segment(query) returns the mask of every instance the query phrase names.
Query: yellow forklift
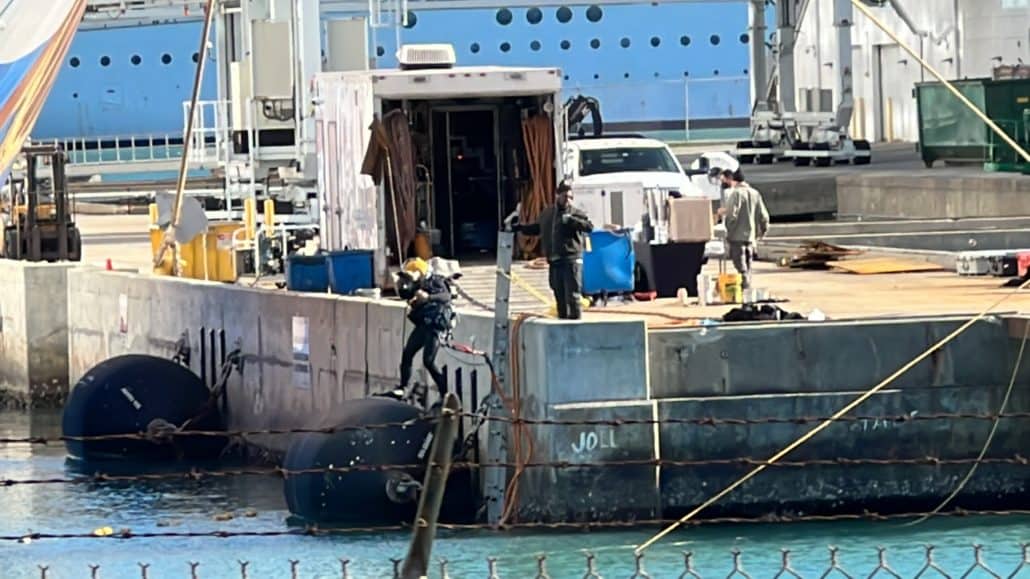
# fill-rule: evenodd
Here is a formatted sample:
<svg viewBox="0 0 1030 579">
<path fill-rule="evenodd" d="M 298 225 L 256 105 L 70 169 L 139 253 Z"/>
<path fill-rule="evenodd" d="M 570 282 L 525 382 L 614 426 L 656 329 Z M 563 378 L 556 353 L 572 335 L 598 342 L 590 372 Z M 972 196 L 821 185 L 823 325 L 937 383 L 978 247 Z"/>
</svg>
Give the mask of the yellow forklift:
<svg viewBox="0 0 1030 579">
<path fill-rule="evenodd" d="M 25 169 L 24 174 L 20 179 L 12 175 L 9 198 L 4 203 L 3 235 L 0 256 L 9 259 L 32 261 L 81 261 L 81 240 L 80 233 L 72 218 L 68 196 L 66 165 L 67 156 L 58 145 L 28 145 L 22 149 Z M 49 167 L 51 174 L 48 179 L 40 174 L 45 167 Z"/>
</svg>

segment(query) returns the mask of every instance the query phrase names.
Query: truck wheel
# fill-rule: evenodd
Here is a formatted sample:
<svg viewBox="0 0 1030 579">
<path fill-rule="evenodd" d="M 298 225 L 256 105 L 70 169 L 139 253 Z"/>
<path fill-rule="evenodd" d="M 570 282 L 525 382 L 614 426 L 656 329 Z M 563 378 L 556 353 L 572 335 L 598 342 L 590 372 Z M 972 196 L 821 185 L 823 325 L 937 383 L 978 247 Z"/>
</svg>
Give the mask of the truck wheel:
<svg viewBox="0 0 1030 579">
<path fill-rule="evenodd" d="M 869 152 L 871 151 L 871 146 L 869 142 L 865 140 L 855 140 L 854 144 L 856 151 Z M 871 163 L 871 155 L 867 156 L 857 156 L 853 159 L 854 165 L 867 165 Z"/>
</svg>

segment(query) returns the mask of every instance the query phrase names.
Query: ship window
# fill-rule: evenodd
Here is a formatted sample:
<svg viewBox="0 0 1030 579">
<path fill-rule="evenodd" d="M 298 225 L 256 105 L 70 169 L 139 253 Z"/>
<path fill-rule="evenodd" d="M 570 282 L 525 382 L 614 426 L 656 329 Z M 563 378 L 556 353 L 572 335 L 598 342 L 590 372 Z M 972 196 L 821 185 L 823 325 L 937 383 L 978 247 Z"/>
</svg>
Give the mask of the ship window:
<svg viewBox="0 0 1030 579">
<path fill-rule="evenodd" d="M 142 60 L 141 56 L 137 54 L 135 55 L 134 55 L 130 58 L 130 62 L 135 66 L 139 66 L 141 64 Z"/>
<path fill-rule="evenodd" d="M 385 54 L 385 48 L 382 46 L 377 46 L 376 51 L 377 56 L 382 58 Z"/>
<path fill-rule="evenodd" d="M 595 38 L 590 41 L 590 45 L 592 49 L 597 49 L 600 47 L 600 40 L 596 38 Z"/>
<path fill-rule="evenodd" d="M 106 67 L 110 65 L 111 61 L 110 57 L 106 56 L 102 56 L 100 60 L 100 62 L 101 66 Z"/>
<path fill-rule="evenodd" d="M 721 41 L 720 36 L 716 34 L 713 34 L 710 38 L 710 43 L 713 45 L 719 45 Z"/>
<path fill-rule="evenodd" d="M 170 54 L 166 53 L 164 54 L 163 54 L 161 58 L 161 62 L 166 65 L 167 65 L 171 64 L 172 60 L 172 56 Z"/>
<path fill-rule="evenodd" d="M 564 75 L 564 80 L 568 81 L 570 79 L 569 75 L 565 74 L 567 75 Z"/>
<path fill-rule="evenodd" d="M 571 21 L 573 14 L 571 9 L 565 6 L 561 6 L 556 12 L 556 16 L 557 20 L 561 23 L 567 23 Z"/>
<path fill-rule="evenodd" d="M 748 68 L 744 68 L 742 72 L 745 75 L 749 74 L 749 70 Z"/>
<path fill-rule="evenodd" d="M 477 43 L 472 43 L 470 47 L 470 52 L 474 54 L 478 53 L 480 50 L 480 45 Z"/>
<path fill-rule="evenodd" d="M 656 47 L 660 46 L 661 42 L 661 41 L 660 37 L 655 36 L 650 39 L 650 43 L 652 47 Z"/>
<path fill-rule="evenodd" d="M 689 46 L 691 42 L 691 40 L 689 36 L 684 35 L 680 37 L 680 42 L 682 46 Z"/>
<path fill-rule="evenodd" d="M 541 44 L 539 41 L 535 40 L 530 43 L 530 46 L 531 50 L 535 51 L 539 51 L 541 48 Z"/>
<path fill-rule="evenodd" d="M 415 13 L 411 11 L 407 11 L 405 28 L 411 29 L 415 27 L 417 23 L 418 19 Z"/>
<path fill-rule="evenodd" d="M 683 76 L 685 77 L 689 77 L 689 71 L 684 71 Z"/>
<path fill-rule="evenodd" d="M 599 79 L 599 74 L 595 73 L 593 76 L 594 80 Z"/>
<path fill-rule="evenodd" d="M 719 69 L 714 69 L 713 71 L 713 75 L 716 76 L 718 76 L 720 74 Z"/>
<path fill-rule="evenodd" d="M 537 24 L 541 22 L 543 17 L 542 12 L 539 8 L 533 7 L 528 10 L 526 15 L 527 21 L 531 24 Z"/>
<path fill-rule="evenodd" d="M 193 63 L 197 63 L 199 60 L 199 53 L 195 52 L 192 55 L 192 61 Z"/>
<path fill-rule="evenodd" d="M 76 68 L 80 66 L 80 59 L 77 57 L 72 57 L 69 63 L 72 68 Z"/>
<path fill-rule="evenodd" d="M 586 12 L 587 19 L 591 22 L 597 23 L 602 19 L 603 15 L 602 9 L 596 5 L 591 5 Z"/>
<path fill-rule="evenodd" d="M 624 72 L 624 78 L 627 79 L 631 76 L 630 75 L 627 71 L 625 74 Z"/>
<path fill-rule="evenodd" d="M 512 13 L 509 9 L 505 8 L 498 11 L 496 15 L 496 19 L 499 24 L 505 26 L 511 23 L 513 19 Z"/>
<path fill-rule="evenodd" d="M 623 37 L 620 41 L 620 46 L 624 48 L 629 48 L 631 44 L 631 40 L 627 37 Z"/>
<path fill-rule="evenodd" d="M 72 95 L 73 99 L 77 99 L 79 98 L 79 94 L 78 92 L 74 92 Z"/>
<path fill-rule="evenodd" d="M 659 72 L 655 72 L 654 75 L 655 78 L 659 78 L 660 75 Z"/>
<path fill-rule="evenodd" d="M 507 42 L 503 42 L 500 46 L 500 50 L 503 52 L 509 52 L 511 48 L 510 43 Z"/>
<path fill-rule="evenodd" d="M 745 44 L 749 43 L 750 39 L 749 34 L 745 33 L 742 33 L 739 38 L 740 42 L 743 44 Z"/>
<path fill-rule="evenodd" d="M 560 44 L 560 47 L 564 50 L 568 50 L 571 46 L 571 45 L 570 41 L 566 40 L 562 40 Z"/>
</svg>

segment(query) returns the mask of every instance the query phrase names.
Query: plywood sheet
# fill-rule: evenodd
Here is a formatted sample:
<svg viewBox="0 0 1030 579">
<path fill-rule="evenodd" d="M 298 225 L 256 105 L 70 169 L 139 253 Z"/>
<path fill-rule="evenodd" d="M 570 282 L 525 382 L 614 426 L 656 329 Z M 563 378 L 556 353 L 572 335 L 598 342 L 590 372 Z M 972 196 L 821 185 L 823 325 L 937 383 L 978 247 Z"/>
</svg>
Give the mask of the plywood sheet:
<svg viewBox="0 0 1030 579">
<path fill-rule="evenodd" d="M 828 262 L 832 268 L 850 273 L 866 275 L 871 274 L 905 273 L 942 271 L 946 268 L 936 264 L 920 260 L 885 257 Z"/>
</svg>

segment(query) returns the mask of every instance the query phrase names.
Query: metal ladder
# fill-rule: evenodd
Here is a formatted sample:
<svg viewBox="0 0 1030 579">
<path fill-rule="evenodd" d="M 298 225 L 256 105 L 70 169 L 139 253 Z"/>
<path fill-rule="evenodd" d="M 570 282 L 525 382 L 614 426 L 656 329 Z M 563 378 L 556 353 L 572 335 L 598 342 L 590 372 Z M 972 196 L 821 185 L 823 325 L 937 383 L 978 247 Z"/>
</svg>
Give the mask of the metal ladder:
<svg viewBox="0 0 1030 579">
<path fill-rule="evenodd" d="M 508 389 L 508 378 L 510 337 L 509 307 L 510 303 L 511 279 L 515 236 L 513 232 L 502 231 L 498 233 L 497 256 L 497 269 L 495 297 L 492 358 L 493 368 L 499 389 Z M 487 450 L 484 471 L 484 493 L 487 504 L 487 518 L 490 525 L 497 525 L 504 510 L 504 495 L 507 482 L 507 469 L 503 466 L 488 466 L 492 464 L 503 464 L 507 462 L 508 444 L 508 434 L 507 423 L 496 419 L 487 422 Z M 494 418 L 502 418 L 508 413 L 498 393 L 493 389 L 487 399 L 488 415 Z"/>
</svg>

